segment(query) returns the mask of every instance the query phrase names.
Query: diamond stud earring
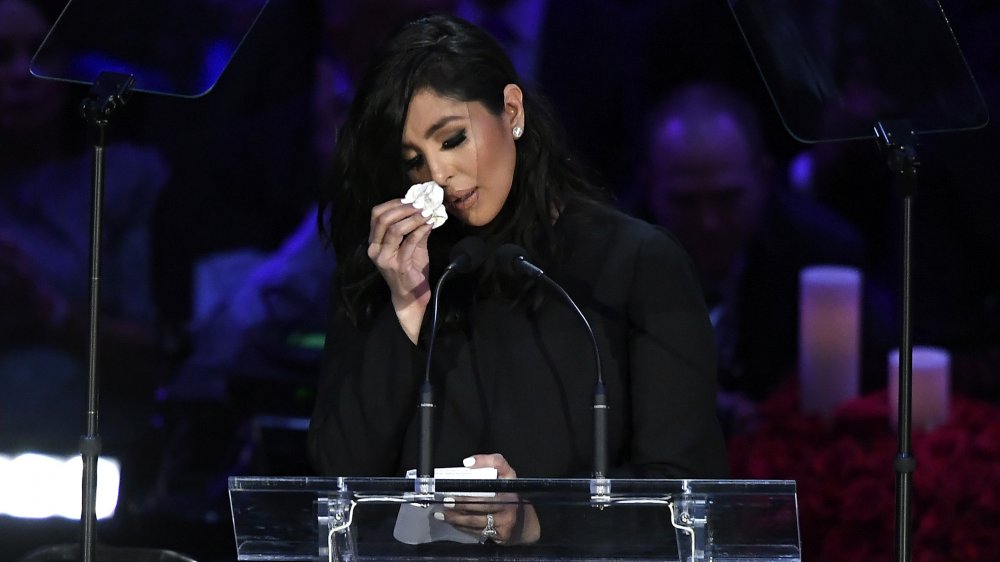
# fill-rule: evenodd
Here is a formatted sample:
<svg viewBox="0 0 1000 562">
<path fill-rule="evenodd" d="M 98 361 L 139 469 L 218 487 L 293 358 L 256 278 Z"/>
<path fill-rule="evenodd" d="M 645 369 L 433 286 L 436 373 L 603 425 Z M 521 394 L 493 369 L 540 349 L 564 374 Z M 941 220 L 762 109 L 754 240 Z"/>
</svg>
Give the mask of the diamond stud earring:
<svg viewBox="0 0 1000 562">
<path fill-rule="evenodd" d="M 518 139 L 522 136 L 523 132 L 522 128 L 518 126 L 515 126 L 512 131 L 514 139 Z"/>
</svg>

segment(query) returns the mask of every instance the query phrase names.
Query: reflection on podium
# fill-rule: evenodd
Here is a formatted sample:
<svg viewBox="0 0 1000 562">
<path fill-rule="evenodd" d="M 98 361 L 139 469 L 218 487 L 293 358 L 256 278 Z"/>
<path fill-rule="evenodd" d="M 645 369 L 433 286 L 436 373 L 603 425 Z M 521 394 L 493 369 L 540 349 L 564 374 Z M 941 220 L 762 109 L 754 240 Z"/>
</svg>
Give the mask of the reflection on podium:
<svg viewBox="0 0 1000 562">
<path fill-rule="evenodd" d="M 386 478 L 231 477 L 229 486 L 238 560 L 322 561 L 371 560 L 467 560 L 472 559 L 556 561 L 571 560 L 646 560 L 715 561 L 801 560 L 795 481 L 780 480 L 602 480 L 597 488 L 590 479 L 435 480 L 432 493 L 415 493 L 414 480 Z M 530 504 L 537 514 L 542 528 L 540 541 L 529 545 L 502 545 L 478 537 L 473 541 L 450 538 L 408 545 L 393 536 L 402 509 L 442 510 L 459 502 Z"/>
</svg>

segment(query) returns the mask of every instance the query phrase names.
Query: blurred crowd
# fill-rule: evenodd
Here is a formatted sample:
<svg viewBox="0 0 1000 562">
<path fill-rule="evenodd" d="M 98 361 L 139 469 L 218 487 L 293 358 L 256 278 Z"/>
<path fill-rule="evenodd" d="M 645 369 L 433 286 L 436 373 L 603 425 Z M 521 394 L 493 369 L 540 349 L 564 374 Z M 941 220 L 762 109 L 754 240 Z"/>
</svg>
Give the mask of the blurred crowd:
<svg viewBox="0 0 1000 562">
<path fill-rule="evenodd" d="M 302 421 L 309 416 L 325 327 L 328 285 L 337 263 L 319 235 L 316 213 L 325 168 L 356 82 L 380 39 L 408 18 L 430 11 L 452 11 L 487 29 L 506 47 L 528 87 L 544 92 L 565 124 L 572 147 L 623 208 L 674 233 L 699 271 L 718 341 L 721 418 L 735 432 L 759 402 L 796 374 L 799 270 L 814 264 L 849 264 L 864 273 L 862 390 L 884 387 L 886 352 L 899 344 L 900 198 L 875 140 L 800 144 L 786 131 L 726 2 L 637 0 L 271 0 L 212 91 L 199 99 L 137 94 L 114 116 L 106 166 L 101 324 L 101 426 L 106 454 L 122 460 L 124 481 L 118 515 L 106 532 L 120 542 L 172 547 L 212 559 L 232 559 L 225 477 L 234 474 L 309 474 Z M 32 450 L 72 455 L 85 423 L 92 151 L 76 109 L 87 87 L 32 77 L 30 59 L 63 6 L 58 0 L 0 0 L 0 386 L 0 455 Z M 914 342 L 949 349 L 955 359 L 953 391 L 1000 403 L 1000 180 L 992 155 L 1000 145 L 995 125 L 977 130 L 921 137 L 920 182 L 914 209 Z M 941 1 L 989 107 L 998 100 L 999 9 L 985 0 Z M 181 18 L 198 18 L 196 3 L 189 3 Z"/>
</svg>

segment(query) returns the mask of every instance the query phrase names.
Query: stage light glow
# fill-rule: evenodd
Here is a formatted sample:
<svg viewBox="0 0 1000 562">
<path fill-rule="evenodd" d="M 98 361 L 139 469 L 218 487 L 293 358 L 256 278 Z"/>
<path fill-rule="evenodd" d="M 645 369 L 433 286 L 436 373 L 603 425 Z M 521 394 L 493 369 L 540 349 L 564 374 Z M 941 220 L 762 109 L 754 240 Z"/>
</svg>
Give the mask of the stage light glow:
<svg viewBox="0 0 1000 562">
<path fill-rule="evenodd" d="M 60 457 L 35 453 L 24 453 L 13 457 L 0 454 L 0 515 L 34 519 L 53 517 L 80 519 L 82 497 L 82 457 Z M 120 480 L 120 465 L 115 459 L 97 458 L 98 483 L 96 498 L 96 515 L 99 520 L 113 517 L 117 504 Z"/>
</svg>

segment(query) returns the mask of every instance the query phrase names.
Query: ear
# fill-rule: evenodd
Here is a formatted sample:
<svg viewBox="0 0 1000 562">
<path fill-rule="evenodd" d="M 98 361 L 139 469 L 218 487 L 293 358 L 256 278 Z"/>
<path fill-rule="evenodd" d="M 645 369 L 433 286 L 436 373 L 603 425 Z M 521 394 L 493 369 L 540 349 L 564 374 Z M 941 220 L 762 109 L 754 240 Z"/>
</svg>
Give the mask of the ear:
<svg viewBox="0 0 1000 562">
<path fill-rule="evenodd" d="M 515 127 L 519 127 L 523 130 L 526 127 L 523 102 L 523 93 L 520 87 L 515 84 L 507 84 L 504 89 L 504 113 L 503 118 L 510 131 Z"/>
</svg>

